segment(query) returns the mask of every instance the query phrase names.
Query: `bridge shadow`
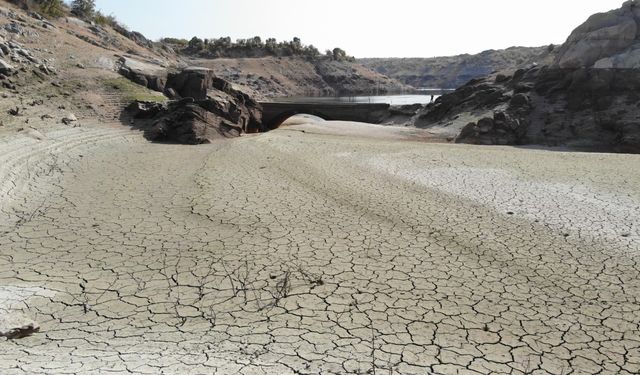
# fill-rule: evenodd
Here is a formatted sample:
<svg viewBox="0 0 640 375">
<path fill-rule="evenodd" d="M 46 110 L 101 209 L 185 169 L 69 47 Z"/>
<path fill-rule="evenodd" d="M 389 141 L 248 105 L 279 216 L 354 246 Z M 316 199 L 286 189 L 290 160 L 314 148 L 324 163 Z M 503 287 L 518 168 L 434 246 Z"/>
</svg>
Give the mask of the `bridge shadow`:
<svg viewBox="0 0 640 375">
<path fill-rule="evenodd" d="M 263 131 L 267 131 L 275 129 L 279 127 L 289 118 L 298 114 L 307 114 L 315 116 L 328 121 L 335 120 L 360 122 L 378 124 L 382 122 L 390 116 L 390 104 L 376 103 L 306 103 L 284 102 L 262 102 L 261 105 L 263 109 L 262 118 L 262 123 Z"/>
<path fill-rule="evenodd" d="M 265 126 L 267 131 L 276 129 L 283 125 L 289 120 L 294 117 L 300 115 L 306 115 L 313 116 L 325 121 L 330 121 L 334 119 L 318 111 L 310 110 L 293 110 L 291 111 L 283 112 L 283 113 L 270 120 L 268 124 L 263 123 L 263 126 Z"/>
</svg>

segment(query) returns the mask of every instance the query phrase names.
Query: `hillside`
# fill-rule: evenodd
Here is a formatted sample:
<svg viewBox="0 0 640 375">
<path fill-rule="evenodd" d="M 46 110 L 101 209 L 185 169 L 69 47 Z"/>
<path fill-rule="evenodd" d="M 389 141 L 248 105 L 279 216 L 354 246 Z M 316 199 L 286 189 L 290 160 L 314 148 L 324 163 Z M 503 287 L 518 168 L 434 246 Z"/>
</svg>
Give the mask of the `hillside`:
<svg viewBox="0 0 640 375">
<path fill-rule="evenodd" d="M 374 93 L 380 93 L 404 91 L 412 89 L 397 81 L 356 63 L 344 61 L 331 61 L 325 60 L 311 61 L 298 57 L 279 57 L 267 56 L 254 58 L 221 58 L 207 59 L 199 58 L 185 60 L 188 64 L 206 67 L 212 69 L 218 76 L 236 84 L 240 88 L 257 98 L 272 97 Z"/>
<path fill-rule="evenodd" d="M 124 105 L 132 99 L 165 100 L 162 95 L 130 82 L 117 72 L 118 59 L 123 55 L 133 56 L 138 60 L 169 67 L 181 64 L 177 58 L 164 51 L 149 48 L 109 28 L 90 24 L 74 17 L 64 17 L 56 19 L 46 19 L 36 13 L 27 13 L 10 4 L 2 2 L 0 6 L 0 83 L 2 87 L 0 103 L 0 133 L 8 132 L 36 130 L 42 127 L 51 127 L 64 121 L 72 125 L 79 125 L 88 120 L 112 120 L 117 119 Z M 65 118 L 78 120 L 67 122 Z"/>
<path fill-rule="evenodd" d="M 481 77 L 498 70 L 512 70 L 524 67 L 533 63 L 544 64 L 552 61 L 554 46 L 545 47 L 513 47 L 502 50 L 489 50 L 473 55 L 466 54 L 454 56 L 427 58 L 366 58 L 356 60 L 365 66 L 390 77 L 417 88 L 456 88 L 466 83 L 471 79 Z"/>
<path fill-rule="evenodd" d="M 194 36 L 191 40 L 171 38 L 163 38 L 154 44 L 165 49 L 170 49 L 187 60 L 189 64 L 207 67 L 214 70 L 217 75 L 234 83 L 246 91 L 257 97 L 276 97 L 280 96 L 358 94 L 398 92 L 412 90 L 412 88 L 362 65 L 345 51 L 337 47 L 322 54 L 315 46 L 303 44 L 299 37 L 289 41 L 278 41 L 271 37 L 264 41 L 259 36 L 248 39 L 239 39 L 232 41 L 230 37 L 207 39 L 200 39 Z"/>
<path fill-rule="evenodd" d="M 217 137 L 237 136 L 243 132 L 252 132 L 259 128 L 259 106 L 256 101 L 283 96 L 382 93 L 408 89 L 405 85 L 362 66 L 336 48 L 332 54 L 310 56 L 290 54 L 285 56 L 268 56 L 245 58 L 196 57 L 163 42 L 152 42 L 139 33 L 127 30 L 111 18 L 97 22 L 97 15 L 91 23 L 66 13 L 58 17 L 45 17 L 21 6 L 31 4 L 18 2 L 18 6 L 4 1 L 0 7 L 0 112 L 0 133 L 24 132 L 37 138 L 49 129 L 64 125 L 72 127 L 98 122 L 124 122 L 138 128 L 143 126 L 148 139 L 171 140 L 188 143 L 201 143 Z M 169 103 L 169 107 L 143 105 L 140 109 L 153 111 L 160 116 L 147 124 L 134 121 L 123 110 L 134 100 Z M 194 90 L 206 83 L 206 90 L 215 90 L 215 100 L 208 100 L 206 93 Z M 195 91 L 202 102 L 192 105 L 177 99 L 194 97 Z M 210 68 L 206 73 L 200 68 Z"/>
<path fill-rule="evenodd" d="M 212 67 L 216 73 L 257 99 L 279 96 L 396 91 L 406 89 L 405 85 L 348 60 L 334 61 L 324 56 L 313 61 L 296 56 L 226 59 L 194 59 L 163 43 L 150 41 L 140 33 L 127 30 L 110 17 L 100 23 L 84 21 L 67 13 L 57 17 L 45 17 L 38 13 L 22 8 L 33 2 L 16 1 L 0 1 L 0 83 L 2 87 L 0 105 L 0 132 L 43 126 L 70 116 L 80 119 L 117 119 L 125 105 L 134 99 L 167 100 L 162 94 L 148 89 L 147 79 L 131 82 L 122 76 L 122 61 L 126 61 L 148 72 L 161 75 L 190 66 Z"/>
</svg>

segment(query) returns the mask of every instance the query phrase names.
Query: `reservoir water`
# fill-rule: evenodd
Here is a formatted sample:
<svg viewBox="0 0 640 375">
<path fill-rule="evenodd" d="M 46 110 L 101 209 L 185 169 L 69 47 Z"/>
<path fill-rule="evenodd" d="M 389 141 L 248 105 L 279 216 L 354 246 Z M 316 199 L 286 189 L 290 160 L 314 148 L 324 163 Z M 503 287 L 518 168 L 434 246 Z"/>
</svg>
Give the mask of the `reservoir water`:
<svg viewBox="0 0 640 375">
<path fill-rule="evenodd" d="M 433 89 L 420 90 L 418 94 L 396 94 L 374 95 L 350 96 L 299 96 L 275 98 L 274 101 L 281 102 L 312 103 L 386 103 L 392 105 L 426 104 L 436 99 L 443 94 L 451 91 L 448 90 Z"/>
</svg>

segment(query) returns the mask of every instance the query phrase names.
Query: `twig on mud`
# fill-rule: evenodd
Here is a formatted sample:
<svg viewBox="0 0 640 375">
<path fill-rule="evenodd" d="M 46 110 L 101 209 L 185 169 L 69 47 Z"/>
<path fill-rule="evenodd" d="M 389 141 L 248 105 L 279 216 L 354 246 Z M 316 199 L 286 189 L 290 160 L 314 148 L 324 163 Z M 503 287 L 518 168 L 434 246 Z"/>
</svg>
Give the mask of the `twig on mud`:
<svg viewBox="0 0 640 375">
<path fill-rule="evenodd" d="M 371 339 L 371 355 L 372 371 L 373 375 L 377 374 L 376 373 L 375 356 L 375 331 L 373 325 L 373 321 L 370 319 Z"/>
<path fill-rule="evenodd" d="M 81 289 L 81 299 L 77 299 L 82 305 L 85 314 L 86 314 L 91 310 L 91 306 L 89 304 L 89 300 L 87 292 L 85 283 L 88 281 L 84 280 L 79 285 Z"/>
<path fill-rule="evenodd" d="M 224 270 L 228 279 L 229 279 L 233 293 L 234 296 L 237 296 L 237 289 L 235 285 L 233 276 L 231 274 L 227 268 L 224 260 L 221 260 L 221 263 Z"/>
<path fill-rule="evenodd" d="M 310 272 L 306 270 L 301 266 L 298 266 L 297 271 L 310 283 L 319 286 L 324 285 L 324 281 L 322 279 L 322 275 L 317 275 Z"/>
</svg>

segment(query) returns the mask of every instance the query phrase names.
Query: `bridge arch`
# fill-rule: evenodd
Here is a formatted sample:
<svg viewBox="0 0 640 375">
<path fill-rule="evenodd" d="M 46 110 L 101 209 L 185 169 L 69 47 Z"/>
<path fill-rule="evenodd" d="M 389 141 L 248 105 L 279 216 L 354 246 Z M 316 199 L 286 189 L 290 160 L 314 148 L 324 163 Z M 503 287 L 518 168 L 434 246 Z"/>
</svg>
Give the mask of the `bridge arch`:
<svg viewBox="0 0 640 375">
<path fill-rule="evenodd" d="M 334 120 L 331 117 L 319 111 L 315 110 L 311 108 L 308 109 L 304 108 L 297 108 L 295 109 L 288 110 L 279 114 L 272 118 L 268 124 L 265 124 L 268 130 L 272 130 L 276 129 L 282 125 L 286 120 L 296 115 L 303 114 L 311 115 L 316 116 L 326 121 Z"/>
<path fill-rule="evenodd" d="M 262 131 L 268 131 L 278 128 L 286 119 L 296 114 L 307 114 L 316 116 L 326 120 L 337 120 L 363 122 L 378 124 L 389 116 L 389 104 L 373 103 L 311 103 L 281 102 L 261 102 L 262 110 Z"/>
</svg>

